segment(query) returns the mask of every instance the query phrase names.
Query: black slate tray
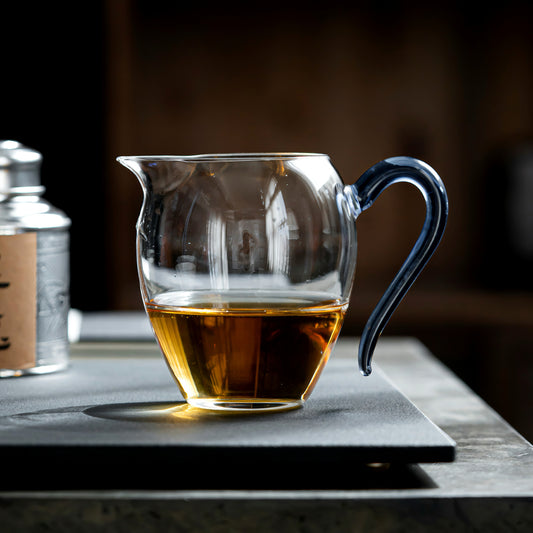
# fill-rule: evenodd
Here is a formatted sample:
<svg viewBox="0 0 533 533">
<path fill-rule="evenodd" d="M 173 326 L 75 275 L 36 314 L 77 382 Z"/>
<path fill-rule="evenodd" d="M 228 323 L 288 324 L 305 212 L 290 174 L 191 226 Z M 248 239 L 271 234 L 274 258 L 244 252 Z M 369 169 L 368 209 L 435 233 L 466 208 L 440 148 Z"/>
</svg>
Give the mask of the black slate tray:
<svg viewBox="0 0 533 533">
<path fill-rule="evenodd" d="M 0 480 L 0 490 L 19 488 L 122 488 L 149 487 L 196 488 L 309 487 L 330 481 L 337 487 L 416 486 L 421 481 L 412 479 L 412 470 L 402 466 L 411 463 L 453 461 L 456 444 L 426 417 L 393 386 L 378 368 L 366 379 L 358 373 L 355 361 L 331 358 L 311 397 L 303 408 L 279 413 L 224 415 L 190 408 L 185 404 L 162 359 L 155 357 L 113 357 L 111 351 L 109 357 L 73 357 L 71 367 L 64 373 L 0 380 L 0 452 L 6 463 L 24 465 L 27 474 L 22 476 L 14 469 Z"/>
</svg>

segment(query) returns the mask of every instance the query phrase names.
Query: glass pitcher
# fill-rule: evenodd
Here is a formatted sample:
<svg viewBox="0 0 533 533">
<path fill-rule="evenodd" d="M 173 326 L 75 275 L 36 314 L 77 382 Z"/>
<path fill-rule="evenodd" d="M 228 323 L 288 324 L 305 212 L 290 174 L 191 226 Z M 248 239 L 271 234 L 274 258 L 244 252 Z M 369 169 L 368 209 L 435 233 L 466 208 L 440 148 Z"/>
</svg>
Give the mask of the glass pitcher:
<svg viewBox="0 0 533 533">
<path fill-rule="evenodd" d="M 356 265 L 356 220 L 389 185 L 398 182 L 411 182 L 421 191 L 426 203 L 425 224 L 410 254 L 371 315 L 363 331 L 359 348 L 359 366 L 364 375 L 370 374 L 372 356 L 377 340 L 388 320 L 437 247 L 445 229 L 448 205 L 445 187 L 436 172 L 425 163 L 408 157 L 388 158 L 369 169 L 352 185 L 345 185 L 326 155 L 309 153 L 262 153 L 258 154 L 221 154 L 186 156 L 123 156 L 117 160 L 136 174 L 143 189 L 144 199 L 137 225 L 137 262 L 143 301 L 159 345 L 186 401 L 193 406 L 210 409 L 250 411 L 278 410 L 302 406 L 315 385 L 339 335 L 348 304 Z"/>
</svg>

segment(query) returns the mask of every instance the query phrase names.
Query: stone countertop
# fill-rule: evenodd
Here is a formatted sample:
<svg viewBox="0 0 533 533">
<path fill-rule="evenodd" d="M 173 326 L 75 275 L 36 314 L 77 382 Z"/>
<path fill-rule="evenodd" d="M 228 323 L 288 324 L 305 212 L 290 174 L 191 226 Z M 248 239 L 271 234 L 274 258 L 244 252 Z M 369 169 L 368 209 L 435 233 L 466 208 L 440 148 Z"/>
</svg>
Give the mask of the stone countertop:
<svg viewBox="0 0 533 533">
<path fill-rule="evenodd" d="M 436 360 L 422 344 L 413 339 L 390 340 L 382 343 L 376 357 L 389 378 L 422 412 L 457 442 L 456 460 L 452 463 L 423 465 L 423 469 L 439 486 L 432 491 L 435 497 L 502 498 L 530 498 L 533 505 L 533 446 L 509 425 L 478 396 L 443 365 Z M 345 349 L 344 343 L 340 352 L 344 357 Z M 419 493 L 411 491 L 410 495 L 416 497 Z"/>
<path fill-rule="evenodd" d="M 533 531 L 533 447 L 445 367 L 434 358 L 423 345 L 414 339 L 381 338 L 374 359 L 395 386 L 457 443 L 455 462 L 417 465 L 412 467 L 421 483 L 398 488 L 264 490 L 140 490 L 0 491 L 0 522 L 4 531 L 157 531 L 365 531 L 385 532 L 394 531 Z M 158 354 L 154 343 L 114 343 L 112 352 L 144 356 Z M 341 337 L 332 357 L 356 359 L 357 340 Z M 110 344 L 82 343 L 73 346 L 72 356 L 89 353 L 105 355 L 110 348 Z M 175 474 L 184 478 L 192 473 L 185 468 Z"/>
</svg>

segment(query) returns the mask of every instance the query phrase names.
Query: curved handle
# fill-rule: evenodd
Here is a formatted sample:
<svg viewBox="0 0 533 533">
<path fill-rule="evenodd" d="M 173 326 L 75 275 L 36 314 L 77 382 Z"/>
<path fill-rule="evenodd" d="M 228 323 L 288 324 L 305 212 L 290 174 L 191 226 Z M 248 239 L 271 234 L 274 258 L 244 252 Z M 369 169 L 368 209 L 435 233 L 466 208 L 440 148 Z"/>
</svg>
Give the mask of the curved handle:
<svg viewBox="0 0 533 533">
<path fill-rule="evenodd" d="M 375 200 L 386 188 L 395 183 L 406 182 L 413 184 L 422 192 L 426 203 L 426 218 L 421 232 L 411 252 L 372 313 L 364 329 L 359 346 L 359 366 L 363 375 L 368 375 L 372 372 L 371 361 L 378 338 L 395 310 L 438 246 L 445 229 L 448 213 L 448 200 L 445 188 L 438 174 L 428 165 L 421 161 L 408 157 L 394 157 L 380 162 L 369 169 L 349 189 L 356 216 L 371 206 Z"/>
</svg>

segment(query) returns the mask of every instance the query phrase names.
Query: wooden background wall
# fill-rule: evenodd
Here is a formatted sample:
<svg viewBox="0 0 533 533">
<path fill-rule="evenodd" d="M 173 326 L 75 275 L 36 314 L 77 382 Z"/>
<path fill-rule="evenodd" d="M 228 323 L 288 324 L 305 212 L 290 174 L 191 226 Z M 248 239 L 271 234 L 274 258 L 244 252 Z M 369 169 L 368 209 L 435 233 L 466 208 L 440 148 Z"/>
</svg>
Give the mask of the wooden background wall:
<svg viewBox="0 0 533 533">
<path fill-rule="evenodd" d="M 533 285 L 530 276 L 533 258 L 516 255 L 505 230 L 511 209 L 504 193 L 513 184 L 508 173 L 516 148 L 533 146 L 533 8 L 530 2 L 516 0 L 496 5 L 462 2 L 351 2 L 306 3 L 293 1 L 204 3 L 115 0 L 72 6 L 67 14 L 56 6 L 39 5 L 30 13 L 11 5 L 11 22 L 0 38 L 4 56 L 2 138 L 14 138 L 44 152 L 43 177 L 49 199 L 72 216 L 72 305 L 84 309 L 141 309 L 135 265 L 134 230 L 142 195 L 134 176 L 115 162 L 116 155 L 260 151 L 316 151 L 328 153 L 347 183 L 351 183 L 372 164 L 390 155 L 410 155 L 426 160 L 442 175 L 449 193 L 451 218 L 442 245 L 392 320 L 385 333 L 416 335 L 509 419 L 533 437 L 533 423 L 520 407 L 530 401 L 533 384 Z M 424 218 L 423 202 L 417 191 L 404 184 L 390 189 L 358 221 L 359 255 L 354 294 L 344 333 L 358 334 L 372 308 L 412 246 Z M 495 158 L 502 163 L 494 181 Z"/>
</svg>

